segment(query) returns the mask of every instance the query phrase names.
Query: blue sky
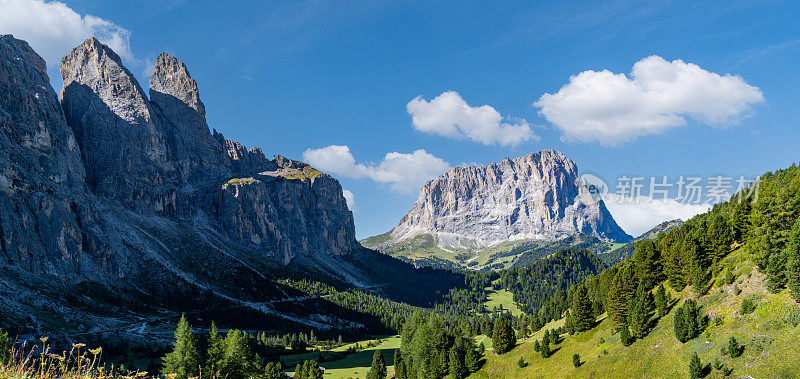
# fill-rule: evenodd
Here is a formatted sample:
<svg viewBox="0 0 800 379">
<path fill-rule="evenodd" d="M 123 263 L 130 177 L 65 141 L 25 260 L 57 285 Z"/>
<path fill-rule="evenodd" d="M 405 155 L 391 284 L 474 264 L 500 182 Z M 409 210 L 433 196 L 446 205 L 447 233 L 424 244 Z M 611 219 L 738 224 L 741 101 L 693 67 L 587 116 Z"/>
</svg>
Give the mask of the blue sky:
<svg viewBox="0 0 800 379">
<path fill-rule="evenodd" d="M 667 2 L 546 2 L 408 1 L 400 2 L 296 1 L 274 2 L 163 1 L 66 1 L 63 5 L 30 0 L 0 0 L 0 10 L 16 9 L 18 24 L 0 16 L 0 31 L 26 39 L 47 59 L 54 87 L 58 89 L 57 60 L 89 34 L 96 34 L 117 50 L 145 88 L 148 68 L 159 52 L 165 51 L 183 60 L 198 83 L 210 126 L 248 146 L 259 146 L 267 153 L 302 159 L 307 150 L 346 145 L 355 162 L 349 162 L 342 149 L 334 151 L 344 160 L 327 167 L 354 196 L 357 237 L 383 233 L 395 225 L 415 200 L 419 182 L 451 165 L 483 164 L 548 148 L 558 149 L 577 162 L 580 171 L 594 173 L 613 185 L 621 176 L 752 176 L 798 162 L 800 103 L 800 20 L 800 3 L 791 1 Z M 613 215 L 633 235 L 671 215 L 684 215 L 705 208 L 667 204 L 647 214 L 629 214 L 622 208 Z M 581 77 L 598 92 L 582 92 L 578 82 L 549 104 L 537 103 L 546 94 L 556 95 L 575 76 L 589 70 L 596 72 Z M 469 114 L 441 114 L 433 99 L 449 91 L 450 108 L 468 104 Z M 597 103 L 591 111 L 565 99 L 575 93 Z M 687 76 L 665 89 L 658 85 L 673 69 Z M 407 104 L 419 96 L 420 109 L 415 114 Z M 627 92 L 614 83 L 650 91 Z M 514 130 L 523 132 L 521 138 L 506 138 Z M 51 24 L 51 32 L 35 25 Z M 634 63 L 642 72 L 634 79 Z M 608 76 L 593 75 L 608 69 Z M 477 136 L 468 129 L 486 132 Z"/>
</svg>

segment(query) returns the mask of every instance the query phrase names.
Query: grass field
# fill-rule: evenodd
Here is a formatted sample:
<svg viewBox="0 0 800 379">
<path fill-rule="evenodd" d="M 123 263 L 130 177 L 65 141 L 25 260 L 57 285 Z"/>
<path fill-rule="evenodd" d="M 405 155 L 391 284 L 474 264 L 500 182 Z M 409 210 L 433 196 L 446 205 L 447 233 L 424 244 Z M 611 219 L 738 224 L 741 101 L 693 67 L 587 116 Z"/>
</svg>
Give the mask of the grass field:
<svg viewBox="0 0 800 379">
<path fill-rule="evenodd" d="M 749 376 L 760 378 L 798 377 L 800 370 L 800 326 L 794 326 L 790 315 L 800 312 L 800 308 L 790 297 L 786 290 L 776 294 L 767 293 L 764 275 L 758 273 L 742 251 L 738 251 L 724 260 L 736 269 L 737 285 L 742 291 L 739 295 L 734 295 L 733 286 L 716 286 L 697 301 L 705 311 L 723 319 L 721 326 L 712 321 L 706 331 L 698 337 L 684 344 L 674 337 L 674 311 L 662 318 L 645 338 L 625 348 L 619 341 L 619 336 L 612 333 L 611 321 L 602 316 L 598 327 L 575 336 L 563 335 L 561 343 L 552 347 L 556 351 L 546 359 L 533 349 L 534 341 L 542 337 L 544 328 L 509 352 L 500 356 L 491 351 L 486 352 L 486 363 L 472 378 L 509 378 L 593 377 L 601 378 L 664 377 L 687 378 L 691 353 L 697 352 L 708 372 L 707 378 L 722 378 L 722 373 L 708 364 L 717 358 L 733 369 L 733 378 Z M 720 349 L 731 335 L 746 346 L 743 354 L 736 358 L 721 356 Z M 745 297 L 757 299 L 758 307 L 753 314 L 738 315 L 739 306 Z M 681 292 L 672 292 L 673 298 L 682 299 L 693 296 L 688 289 Z M 572 355 L 580 354 L 582 365 L 576 369 L 572 364 Z M 516 364 L 521 356 L 530 364 L 522 369 Z M 546 325 L 545 329 L 557 327 L 563 320 Z"/>
<path fill-rule="evenodd" d="M 492 311 L 494 307 L 500 308 L 502 305 L 502 308 L 510 311 L 515 316 L 521 315 L 523 312 L 519 309 L 517 305 L 513 300 L 513 294 L 507 290 L 503 289 L 495 291 L 492 290 L 490 286 L 485 289 L 490 292 L 485 303 L 487 311 Z"/>
<path fill-rule="evenodd" d="M 320 366 L 325 368 L 324 377 L 333 379 L 356 378 L 363 378 L 369 370 L 372 362 L 372 357 L 375 350 L 380 350 L 388 366 L 388 370 L 390 377 L 394 372 L 393 361 L 394 355 L 394 351 L 399 348 L 401 338 L 392 336 L 378 339 L 359 341 L 358 344 L 363 347 L 371 341 L 379 344 L 377 346 L 364 349 L 355 353 L 347 354 L 345 353 L 348 348 L 355 345 L 356 343 L 325 351 L 310 352 L 303 354 L 284 356 L 283 360 L 289 372 L 293 372 L 296 365 L 300 362 L 311 359 L 318 360 L 321 353 L 326 359 L 326 361 L 320 362 Z"/>
</svg>

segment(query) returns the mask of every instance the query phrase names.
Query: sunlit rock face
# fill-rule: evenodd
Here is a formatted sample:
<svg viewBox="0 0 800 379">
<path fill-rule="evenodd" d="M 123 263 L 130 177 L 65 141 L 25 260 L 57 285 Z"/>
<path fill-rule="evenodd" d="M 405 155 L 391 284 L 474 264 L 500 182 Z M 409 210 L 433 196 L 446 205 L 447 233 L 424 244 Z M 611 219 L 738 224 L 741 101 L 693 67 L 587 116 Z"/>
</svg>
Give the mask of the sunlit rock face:
<svg viewBox="0 0 800 379">
<path fill-rule="evenodd" d="M 616 223 L 602 201 L 596 201 L 579 183 L 577 165 L 558 150 L 545 150 L 512 159 L 506 158 L 500 162 L 483 167 L 474 166 L 456 167 L 427 183 L 421 190 L 418 199 L 396 227 L 390 232 L 390 240 L 381 244 L 387 246 L 422 235 L 432 235 L 438 246 L 445 248 L 481 248 L 505 241 L 525 239 L 554 239 L 581 233 L 612 241 L 627 241 L 631 238 Z"/>
</svg>

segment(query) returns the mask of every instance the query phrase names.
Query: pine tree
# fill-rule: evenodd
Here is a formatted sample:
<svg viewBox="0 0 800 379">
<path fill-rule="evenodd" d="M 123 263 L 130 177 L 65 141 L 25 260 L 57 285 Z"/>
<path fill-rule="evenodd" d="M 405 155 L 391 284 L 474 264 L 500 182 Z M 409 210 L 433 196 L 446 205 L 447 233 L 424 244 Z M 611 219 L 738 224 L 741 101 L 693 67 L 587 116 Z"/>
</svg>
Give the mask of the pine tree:
<svg viewBox="0 0 800 379">
<path fill-rule="evenodd" d="M 569 308 L 565 313 L 565 322 L 564 327 L 567 333 L 571 335 L 575 335 L 575 330 L 571 314 Z"/>
<path fill-rule="evenodd" d="M 573 356 L 572 363 L 573 361 L 573 366 L 577 368 L 578 367 L 581 365 L 580 356 L 579 354 L 575 353 Z"/>
<path fill-rule="evenodd" d="M 224 353 L 221 365 L 221 373 L 228 378 L 247 378 L 257 375 L 260 369 L 257 357 L 253 354 L 249 346 L 246 335 L 239 330 L 229 330 L 224 341 Z"/>
<path fill-rule="evenodd" d="M 282 366 L 280 362 L 268 362 L 265 366 L 263 376 L 266 379 L 285 379 L 286 375 L 283 370 Z M 216 377 L 215 375 L 211 377 Z"/>
<path fill-rule="evenodd" d="M 204 372 L 212 374 L 212 376 L 218 375 L 222 366 L 222 362 L 224 355 L 224 344 L 223 340 L 219 334 L 216 324 L 212 321 L 211 328 L 208 339 L 208 343 L 206 365 Z"/>
<path fill-rule="evenodd" d="M 631 313 L 631 321 L 630 325 L 632 334 L 635 338 L 640 339 L 646 335 L 649 328 L 649 323 L 651 315 L 655 306 L 653 300 L 652 296 L 645 286 L 645 282 L 641 281 L 637 290 L 637 294 L 634 300 L 634 306 Z"/>
<path fill-rule="evenodd" d="M 539 340 L 536 340 L 534 346 L 534 350 L 537 352 L 539 352 L 541 348 L 541 346 Z"/>
<path fill-rule="evenodd" d="M 175 341 L 173 345 L 173 350 L 163 358 L 163 368 L 162 370 L 164 374 L 175 374 L 177 378 L 187 378 L 199 375 L 200 361 L 200 355 L 198 350 L 195 336 L 185 316 L 182 314 L 175 332 Z"/>
<path fill-rule="evenodd" d="M 652 288 L 661 277 L 663 271 L 660 265 L 660 261 L 661 257 L 654 241 L 650 240 L 636 242 L 632 259 L 636 268 L 636 274 L 640 281 L 644 281 L 647 288 Z"/>
<path fill-rule="evenodd" d="M 687 299 L 681 307 L 677 309 L 675 313 L 674 328 L 675 334 L 677 339 L 684 343 L 694 338 L 702 332 L 704 325 L 704 321 L 705 317 L 701 316 L 699 312 L 700 311 L 695 301 L 691 299 Z"/>
<path fill-rule="evenodd" d="M 690 362 L 689 370 L 690 378 L 695 379 L 701 378 L 703 369 L 702 364 L 696 352 L 694 352 Z"/>
<path fill-rule="evenodd" d="M 731 336 L 728 341 L 727 346 L 728 353 L 729 353 L 731 358 L 735 358 L 741 355 L 741 351 L 742 351 L 741 347 L 738 343 L 734 336 Z"/>
<path fill-rule="evenodd" d="M 550 350 L 549 341 L 544 339 L 543 339 L 540 347 L 540 351 L 543 358 L 548 358 L 550 354 Z"/>
<path fill-rule="evenodd" d="M 634 342 L 634 338 L 632 338 L 629 332 L 628 326 L 624 324 L 620 330 L 620 340 L 624 347 L 625 346 L 629 346 Z"/>
<path fill-rule="evenodd" d="M 786 248 L 787 264 L 787 271 L 786 276 L 789 290 L 796 302 L 800 302 L 800 218 L 794 224 L 789 234 Z"/>
<path fill-rule="evenodd" d="M 394 357 L 395 377 L 397 379 L 407 379 L 407 373 L 402 353 L 400 349 L 396 349 L 395 352 Z"/>
<path fill-rule="evenodd" d="M 495 324 L 492 336 L 492 340 L 495 350 L 498 354 L 502 354 L 512 349 L 516 344 L 516 338 L 513 330 L 504 317 L 499 317 Z"/>
<path fill-rule="evenodd" d="M 682 306 L 676 309 L 674 316 L 674 333 L 677 339 L 681 342 L 686 342 L 684 339 L 686 334 L 685 330 L 686 328 L 684 324 L 684 311 Z"/>
<path fill-rule="evenodd" d="M 787 262 L 785 251 L 779 251 L 770 255 L 767 267 L 767 286 L 770 291 L 774 293 L 778 292 L 782 288 L 786 286 Z"/>
<path fill-rule="evenodd" d="M 592 303 L 588 296 L 588 292 L 584 285 L 578 285 L 573 295 L 572 308 L 573 309 L 572 316 L 572 326 L 576 332 L 580 332 L 588 330 L 593 326 L 595 319 L 592 308 Z"/>
<path fill-rule="evenodd" d="M 629 295 L 626 284 L 624 269 L 618 271 L 611 283 L 611 287 L 608 294 L 608 311 L 614 324 L 614 329 L 619 330 L 627 323 L 628 315 L 628 307 Z"/>
<path fill-rule="evenodd" d="M 465 361 L 465 365 L 470 372 L 474 372 L 478 370 L 479 366 L 479 358 L 477 353 L 472 349 L 468 349 L 465 354 L 464 361 Z"/>
<path fill-rule="evenodd" d="M 385 360 L 380 350 L 375 350 L 373 355 L 371 367 L 367 375 L 367 379 L 385 379 L 387 375 L 387 368 Z"/>
<path fill-rule="evenodd" d="M 656 307 L 658 311 L 658 316 L 661 317 L 665 316 L 668 312 L 669 308 L 669 304 L 670 304 L 672 300 L 669 294 L 667 293 L 663 284 L 660 284 L 656 292 L 654 300 Z"/>
</svg>

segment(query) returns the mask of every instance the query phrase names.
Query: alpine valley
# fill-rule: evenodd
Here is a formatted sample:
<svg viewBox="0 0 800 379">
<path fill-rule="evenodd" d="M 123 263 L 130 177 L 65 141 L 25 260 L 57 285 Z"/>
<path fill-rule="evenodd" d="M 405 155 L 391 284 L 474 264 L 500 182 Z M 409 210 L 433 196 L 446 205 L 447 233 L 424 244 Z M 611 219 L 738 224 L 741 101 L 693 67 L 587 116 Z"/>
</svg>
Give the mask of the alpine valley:
<svg viewBox="0 0 800 379">
<path fill-rule="evenodd" d="M 800 168 L 794 165 L 768 173 L 685 220 L 647 217 L 645 233 L 635 237 L 623 230 L 625 216 L 588 188 L 575 162 L 557 149 L 521 150 L 522 142 L 539 141 L 526 120 L 505 119 L 490 106 L 471 107 L 453 91 L 429 101 L 419 96 L 406 105 L 417 133 L 433 133 L 431 124 L 455 113 L 490 122 L 498 137 L 461 118 L 434 134 L 523 152 L 493 157 L 495 163 L 452 166 L 439 158 L 441 169 L 413 183 L 425 183 L 407 213 L 387 233 L 357 240 L 352 201 L 348 179 L 374 179 L 379 185 L 400 183 L 389 159 L 412 159 L 414 154 L 388 153 L 383 163 L 356 163 L 347 146 L 330 145 L 339 155 L 306 163 L 235 142 L 209 126 L 199 87 L 185 63 L 166 52 L 156 55 L 145 91 L 124 63 L 143 65 L 92 36 L 60 59 L 61 91 L 53 90 L 45 61 L 26 41 L 5 33 L 0 36 L 0 378 L 338 378 L 401 379 L 482 378 L 797 377 L 800 367 Z M 624 100 L 603 107 L 582 96 L 591 116 L 601 118 L 635 96 L 651 96 L 674 80 L 701 77 L 745 82 L 739 76 L 713 74 L 676 59 L 654 73 L 645 70 L 662 58 L 656 56 L 637 62 L 631 75 L 586 70 L 561 89 L 565 92 L 589 89 L 583 81 L 598 77 L 615 81 L 602 90 L 625 88 Z M 717 88 L 705 82 L 677 95 L 660 96 L 657 103 L 635 103 L 637 117 L 655 108 L 657 133 L 689 116 L 730 121 L 750 114 L 733 113 L 723 100 L 710 117 L 682 99 Z M 565 132 L 561 142 L 579 142 L 601 122 L 590 119 L 575 136 Z M 107 21 L 87 15 L 78 21 L 109 28 Z M 36 6 L 55 6 L 66 15 L 67 5 L 33 1 Z M 675 66 L 686 69 L 665 79 L 659 76 Z M 692 106 L 688 110 L 657 107 L 662 103 Z M 535 107 L 559 97 L 562 92 L 534 103 Z M 371 234 L 393 226 L 396 216 Z M 439 159 L 420 149 L 416 156 Z M 405 171 L 424 171 L 423 163 Z"/>
</svg>

